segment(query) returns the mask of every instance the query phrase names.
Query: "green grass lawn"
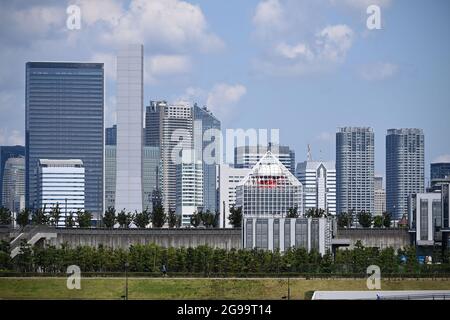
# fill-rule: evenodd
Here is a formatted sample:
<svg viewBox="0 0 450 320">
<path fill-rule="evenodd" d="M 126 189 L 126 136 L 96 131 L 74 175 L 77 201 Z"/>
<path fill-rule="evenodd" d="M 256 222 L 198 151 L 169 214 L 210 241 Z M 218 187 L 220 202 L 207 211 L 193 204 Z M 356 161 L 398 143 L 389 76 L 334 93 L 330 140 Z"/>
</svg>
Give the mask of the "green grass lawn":
<svg viewBox="0 0 450 320">
<path fill-rule="evenodd" d="M 129 280 L 129 299 L 279 299 L 287 294 L 287 279 L 217 279 L 133 278 Z M 65 278 L 0 278 L 0 299 L 120 299 L 125 291 L 125 279 L 117 278 L 82 278 L 81 283 L 81 290 L 67 290 Z M 318 279 L 307 280 L 303 279 L 290 279 L 291 299 L 304 299 L 306 291 L 323 290 L 367 290 L 365 279 L 356 280 L 352 279 L 334 279 L 330 280 Z M 450 279 L 445 280 L 419 279 L 411 279 L 409 280 L 382 280 L 382 290 L 450 290 Z"/>
</svg>

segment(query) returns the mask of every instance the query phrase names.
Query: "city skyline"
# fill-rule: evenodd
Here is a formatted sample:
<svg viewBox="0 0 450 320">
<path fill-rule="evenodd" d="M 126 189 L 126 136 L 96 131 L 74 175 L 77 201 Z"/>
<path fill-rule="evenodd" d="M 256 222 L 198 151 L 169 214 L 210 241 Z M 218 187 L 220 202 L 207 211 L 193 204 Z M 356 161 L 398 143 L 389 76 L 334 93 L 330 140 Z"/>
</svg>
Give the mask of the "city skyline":
<svg viewBox="0 0 450 320">
<path fill-rule="evenodd" d="M 5 71 L 0 81 L 0 111 L 7 116 L 0 118 L 0 145 L 24 144 L 23 114 L 24 64 L 28 61 L 92 61 L 105 63 L 105 127 L 115 123 L 115 57 L 118 43 L 129 33 L 132 41 L 141 42 L 149 49 L 145 58 L 144 101 L 165 100 L 172 102 L 183 99 L 208 106 L 222 122 L 222 128 L 276 128 L 281 128 L 281 143 L 295 149 L 299 161 L 306 158 L 307 143 L 313 145 L 313 159 L 333 160 L 335 151 L 334 131 L 339 126 L 371 126 L 375 134 L 375 174 L 385 175 L 385 156 L 384 135 L 388 128 L 423 128 L 426 137 L 425 156 L 427 184 L 429 176 L 429 163 L 440 159 L 449 160 L 450 146 L 445 138 L 450 132 L 444 121 L 450 117 L 448 105 L 450 98 L 445 86 L 450 74 L 450 66 L 447 60 L 449 24 L 446 18 L 450 3 L 437 0 L 432 7 L 424 1 L 415 1 L 415 7 L 400 1 L 371 1 L 381 6 L 382 30 L 367 30 L 366 25 L 366 8 L 351 1 L 315 1 L 313 5 L 302 2 L 268 0 L 239 3 L 241 9 L 236 11 L 237 1 L 213 4 L 203 1 L 153 1 L 138 12 L 133 6 L 137 1 L 122 2 L 110 0 L 108 10 L 97 10 L 94 2 L 79 1 L 81 10 L 90 12 L 82 18 L 81 30 L 66 30 L 66 4 L 53 1 L 44 2 L 40 5 L 17 2 L 5 4 L 2 8 L 2 30 L 12 31 L 3 35 L 1 68 Z M 174 28 L 159 33 L 161 26 L 142 16 L 153 17 L 155 3 L 162 5 L 168 18 L 180 17 L 172 21 Z M 315 40 L 327 40 L 338 34 L 329 52 L 314 46 Z M 125 21 L 133 21 L 132 30 L 120 31 L 119 17 Z M 316 68 L 323 57 L 337 57 L 324 63 L 326 70 Z M 302 56 L 302 48 L 309 48 L 312 55 L 308 61 Z M 231 12 L 235 18 L 235 24 L 221 17 Z M 302 119 L 320 119 L 320 125 Z M 263 42 L 270 43 L 271 50 L 262 48 Z M 181 10 L 180 5 L 192 9 L 191 13 Z M 108 30 L 117 40 L 103 35 Z M 185 24 L 186 17 L 198 23 Z M 177 38 L 175 30 L 186 30 Z M 260 119 L 256 124 L 253 118 L 256 113 Z M 274 114 L 271 109 L 276 105 L 278 112 Z M 287 75 L 287 67 L 294 71 Z"/>
</svg>

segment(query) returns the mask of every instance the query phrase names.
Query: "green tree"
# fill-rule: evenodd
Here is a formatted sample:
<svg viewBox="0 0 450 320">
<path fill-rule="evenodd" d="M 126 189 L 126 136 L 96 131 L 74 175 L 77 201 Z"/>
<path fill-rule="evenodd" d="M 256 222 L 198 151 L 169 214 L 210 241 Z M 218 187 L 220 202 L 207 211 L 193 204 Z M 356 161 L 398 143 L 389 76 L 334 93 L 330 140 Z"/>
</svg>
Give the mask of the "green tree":
<svg viewBox="0 0 450 320">
<path fill-rule="evenodd" d="M 117 221 L 119 224 L 120 228 L 123 228 L 128 229 L 130 225 L 133 221 L 134 219 L 134 215 L 129 212 L 126 212 L 123 208 L 117 215 Z"/>
<path fill-rule="evenodd" d="M 193 227 L 197 228 L 200 224 L 202 220 L 202 212 L 195 212 L 191 215 L 190 219 L 190 222 Z"/>
<path fill-rule="evenodd" d="M 176 227 L 179 228 L 180 228 L 182 223 L 182 219 L 181 215 L 177 215 L 176 218 Z"/>
<path fill-rule="evenodd" d="M 228 219 L 231 225 L 235 228 L 240 228 L 242 223 L 242 208 L 240 207 L 235 208 L 234 206 L 229 209 L 229 213 L 230 212 Z"/>
<path fill-rule="evenodd" d="M 48 222 L 53 226 L 58 226 L 59 221 L 61 217 L 61 211 L 59 205 L 59 203 L 58 203 L 54 206 L 53 206 L 51 210 L 48 218 Z"/>
<path fill-rule="evenodd" d="M 65 218 L 65 227 L 70 228 L 74 227 L 75 225 L 75 219 L 73 213 L 74 212 L 70 212 Z"/>
<path fill-rule="evenodd" d="M 10 245 L 9 241 L 1 240 L 0 241 L 0 270 L 11 270 L 12 268 L 12 263 L 10 255 Z"/>
<path fill-rule="evenodd" d="M 33 253 L 30 245 L 26 243 L 28 242 L 24 239 L 21 241 L 19 254 L 14 258 L 14 263 L 21 272 L 29 272 L 33 271 Z"/>
<path fill-rule="evenodd" d="M 114 207 L 108 207 L 108 208 L 105 212 L 104 216 L 102 218 L 103 225 L 107 228 L 111 229 L 112 228 L 113 228 L 116 222 L 116 211 Z"/>
<path fill-rule="evenodd" d="M 290 208 L 289 207 L 288 212 L 286 217 L 289 218 L 298 218 L 299 216 L 297 207 L 293 207 L 295 208 Z"/>
<path fill-rule="evenodd" d="M 337 221 L 338 227 L 343 228 L 348 228 L 350 227 L 352 222 L 352 218 L 351 214 L 346 212 L 343 212 L 337 215 Z"/>
<path fill-rule="evenodd" d="M 76 220 L 80 228 L 89 228 L 91 225 L 91 221 L 93 216 L 91 212 L 84 210 L 84 211 L 79 209 L 77 212 L 77 216 Z"/>
<path fill-rule="evenodd" d="M 327 212 L 323 209 L 319 208 L 311 208 L 309 209 L 308 209 L 305 215 L 306 217 L 311 218 L 324 218 L 328 217 L 328 216 Z"/>
<path fill-rule="evenodd" d="M 379 216 L 375 216 L 373 220 L 373 224 L 375 228 L 381 228 L 383 227 L 383 223 L 384 221 L 383 216 L 377 215 Z"/>
<path fill-rule="evenodd" d="M 151 216 L 152 224 L 153 227 L 158 228 L 162 228 L 164 225 L 167 219 L 167 215 L 166 214 L 163 206 L 161 205 L 157 205 L 154 209 Z"/>
<path fill-rule="evenodd" d="M 214 226 L 215 220 L 215 214 L 211 213 L 208 209 L 205 213 L 201 213 L 200 216 L 201 220 L 203 224 L 206 228 L 210 228 Z"/>
<path fill-rule="evenodd" d="M 384 212 L 383 215 L 383 226 L 387 228 L 390 228 L 391 224 L 391 214 L 388 212 Z"/>
<path fill-rule="evenodd" d="M 27 208 L 25 208 L 19 212 L 16 218 L 16 223 L 22 228 L 29 224 L 30 214 L 30 210 Z"/>
<path fill-rule="evenodd" d="M 39 208 L 34 211 L 32 215 L 32 224 L 37 225 L 47 225 L 49 222 L 49 217 L 46 213 L 46 207 L 45 204 L 43 208 Z"/>
<path fill-rule="evenodd" d="M 167 217 L 167 221 L 170 229 L 171 228 L 175 228 L 177 224 L 177 215 L 176 215 L 174 210 L 173 209 L 169 209 L 168 215 Z"/>
<path fill-rule="evenodd" d="M 136 212 L 135 215 L 133 223 L 139 228 L 146 228 L 146 226 L 150 223 L 151 217 L 151 216 L 147 209 L 145 209 L 145 210 L 139 213 Z"/>
<path fill-rule="evenodd" d="M 4 207 L 0 207 L 0 225 L 10 225 L 12 221 L 12 216 L 11 212 L 8 208 Z"/>
<path fill-rule="evenodd" d="M 370 212 L 368 211 L 363 210 L 359 212 L 357 216 L 358 222 L 363 228 L 370 228 L 372 224 L 372 216 Z"/>
</svg>

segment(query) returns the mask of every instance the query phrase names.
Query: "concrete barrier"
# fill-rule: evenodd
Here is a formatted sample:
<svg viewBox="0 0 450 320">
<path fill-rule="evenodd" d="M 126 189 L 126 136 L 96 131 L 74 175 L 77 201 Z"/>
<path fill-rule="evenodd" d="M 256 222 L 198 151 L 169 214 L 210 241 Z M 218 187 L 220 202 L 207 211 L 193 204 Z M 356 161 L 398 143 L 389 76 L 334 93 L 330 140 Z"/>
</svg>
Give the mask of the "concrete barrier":
<svg viewBox="0 0 450 320">
<path fill-rule="evenodd" d="M 127 249 L 130 245 L 137 244 L 148 244 L 153 243 L 165 248 L 170 247 L 195 247 L 203 245 L 207 245 L 215 248 L 219 248 L 228 250 L 234 248 L 236 249 L 241 248 L 241 233 L 240 229 L 66 229 L 56 228 L 57 237 L 48 241 L 47 243 L 59 247 L 64 243 L 71 247 L 84 246 L 98 247 L 100 244 L 106 247 Z"/>
<path fill-rule="evenodd" d="M 396 250 L 403 248 L 410 245 L 410 237 L 407 229 L 337 229 L 335 236 L 335 240 L 349 240 L 349 249 L 353 249 L 355 245 L 358 240 L 366 247 L 376 247 L 383 249 L 388 247 L 392 247 Z"/>
</svg>

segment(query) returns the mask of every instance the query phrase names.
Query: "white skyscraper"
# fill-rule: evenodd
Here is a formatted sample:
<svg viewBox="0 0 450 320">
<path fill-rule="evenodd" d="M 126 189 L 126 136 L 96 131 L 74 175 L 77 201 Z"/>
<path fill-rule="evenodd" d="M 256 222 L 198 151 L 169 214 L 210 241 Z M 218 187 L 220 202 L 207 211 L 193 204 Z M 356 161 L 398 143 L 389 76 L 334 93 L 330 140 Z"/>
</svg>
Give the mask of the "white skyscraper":
<svg viewBox="0 0 450 320">
<path fill-rule="evenodd" d="M 132 212 L 135 210 L 141 211 L 143 207 L 143 184 L 142 180 L 143 164 L 143 56 L 143 45 L 128 45 L 119 52 L 117 60 L 117 158 L 117 165 L 115 205 L 118 210 L 125 209 Z"/>
<path fill-rule="evenodd" d="M 243 179 L 251 172 L 251 168 L 233 168 L 226 164 L 222 164 L 218 166 L 219 168 L 219 174 L 218 172 L 219 180 L 219 201 L 218 206 L 220 214 L 220 218 L 219 225 L 222 228 L 230 228 L 232 227 L 228 219 L 229 215 L 229 209 L 236 204 L 236 188 Z"/>
<path fill-rule="evenodd" d="M 304 212 L 307 212 L 307 210 L 316 208 L 324 210 L 330 214 L 335 215 L 336 213 L 336 176 L 335 161 L 330 161 L 326 162 L 322 161 L 305 161 L 297 165 L 296 176 L 303 185 L 304 203 Z"/>
<path fill-rule="evenodd" d="M 374 215 L 382 215 L 386 210 L 386 193 L 384 188 L 383 187 L 383 178 L 380 176 L 375 176 L 374 181 L 375 181 L 374 186 Z"/>
<path fill-rule="evenodd" d="M 202 160 L 196 160 L 192 151 L 183 151 L 183 154 L 181 163 L 177 165 L 176 186 L 176 211 L 177 215 L 181 216 L 181 221 L 182 225 L 190 225 L 191 216 L 194 212 L 198 212 L 203 209 L 203 179 Z"/>
<path fill-rule="evenodd" d="M 77 210 L 85 210 L 85 169 L 82 160 L 76 159 L 60 160 L 40 159 L 38 167 L 38 184 L 39 188 L 38 197 L 39 207 L 44 209 L 44 205 L 47 213 L 51 211 L 52 207 L 59 206 L 61 213 L 60 224 L 64 222 L 64 217 L 72 212 L 75 216 Z"/>
<path fill-rule="evenodd" d="M 169 209 L 176 210 L 176 174 L 177 164 L 181 163 L 181 155 L 183 150 L 190 151 L 194 149 L 193 138 L 193 112 L 192 107 L 187 104 L 173 104 L 169 105 L 161 105 L 160 110 L 160 148 L 162 164 L 162 182 L 163 206 L 168 213 Z"/>
</svg>

